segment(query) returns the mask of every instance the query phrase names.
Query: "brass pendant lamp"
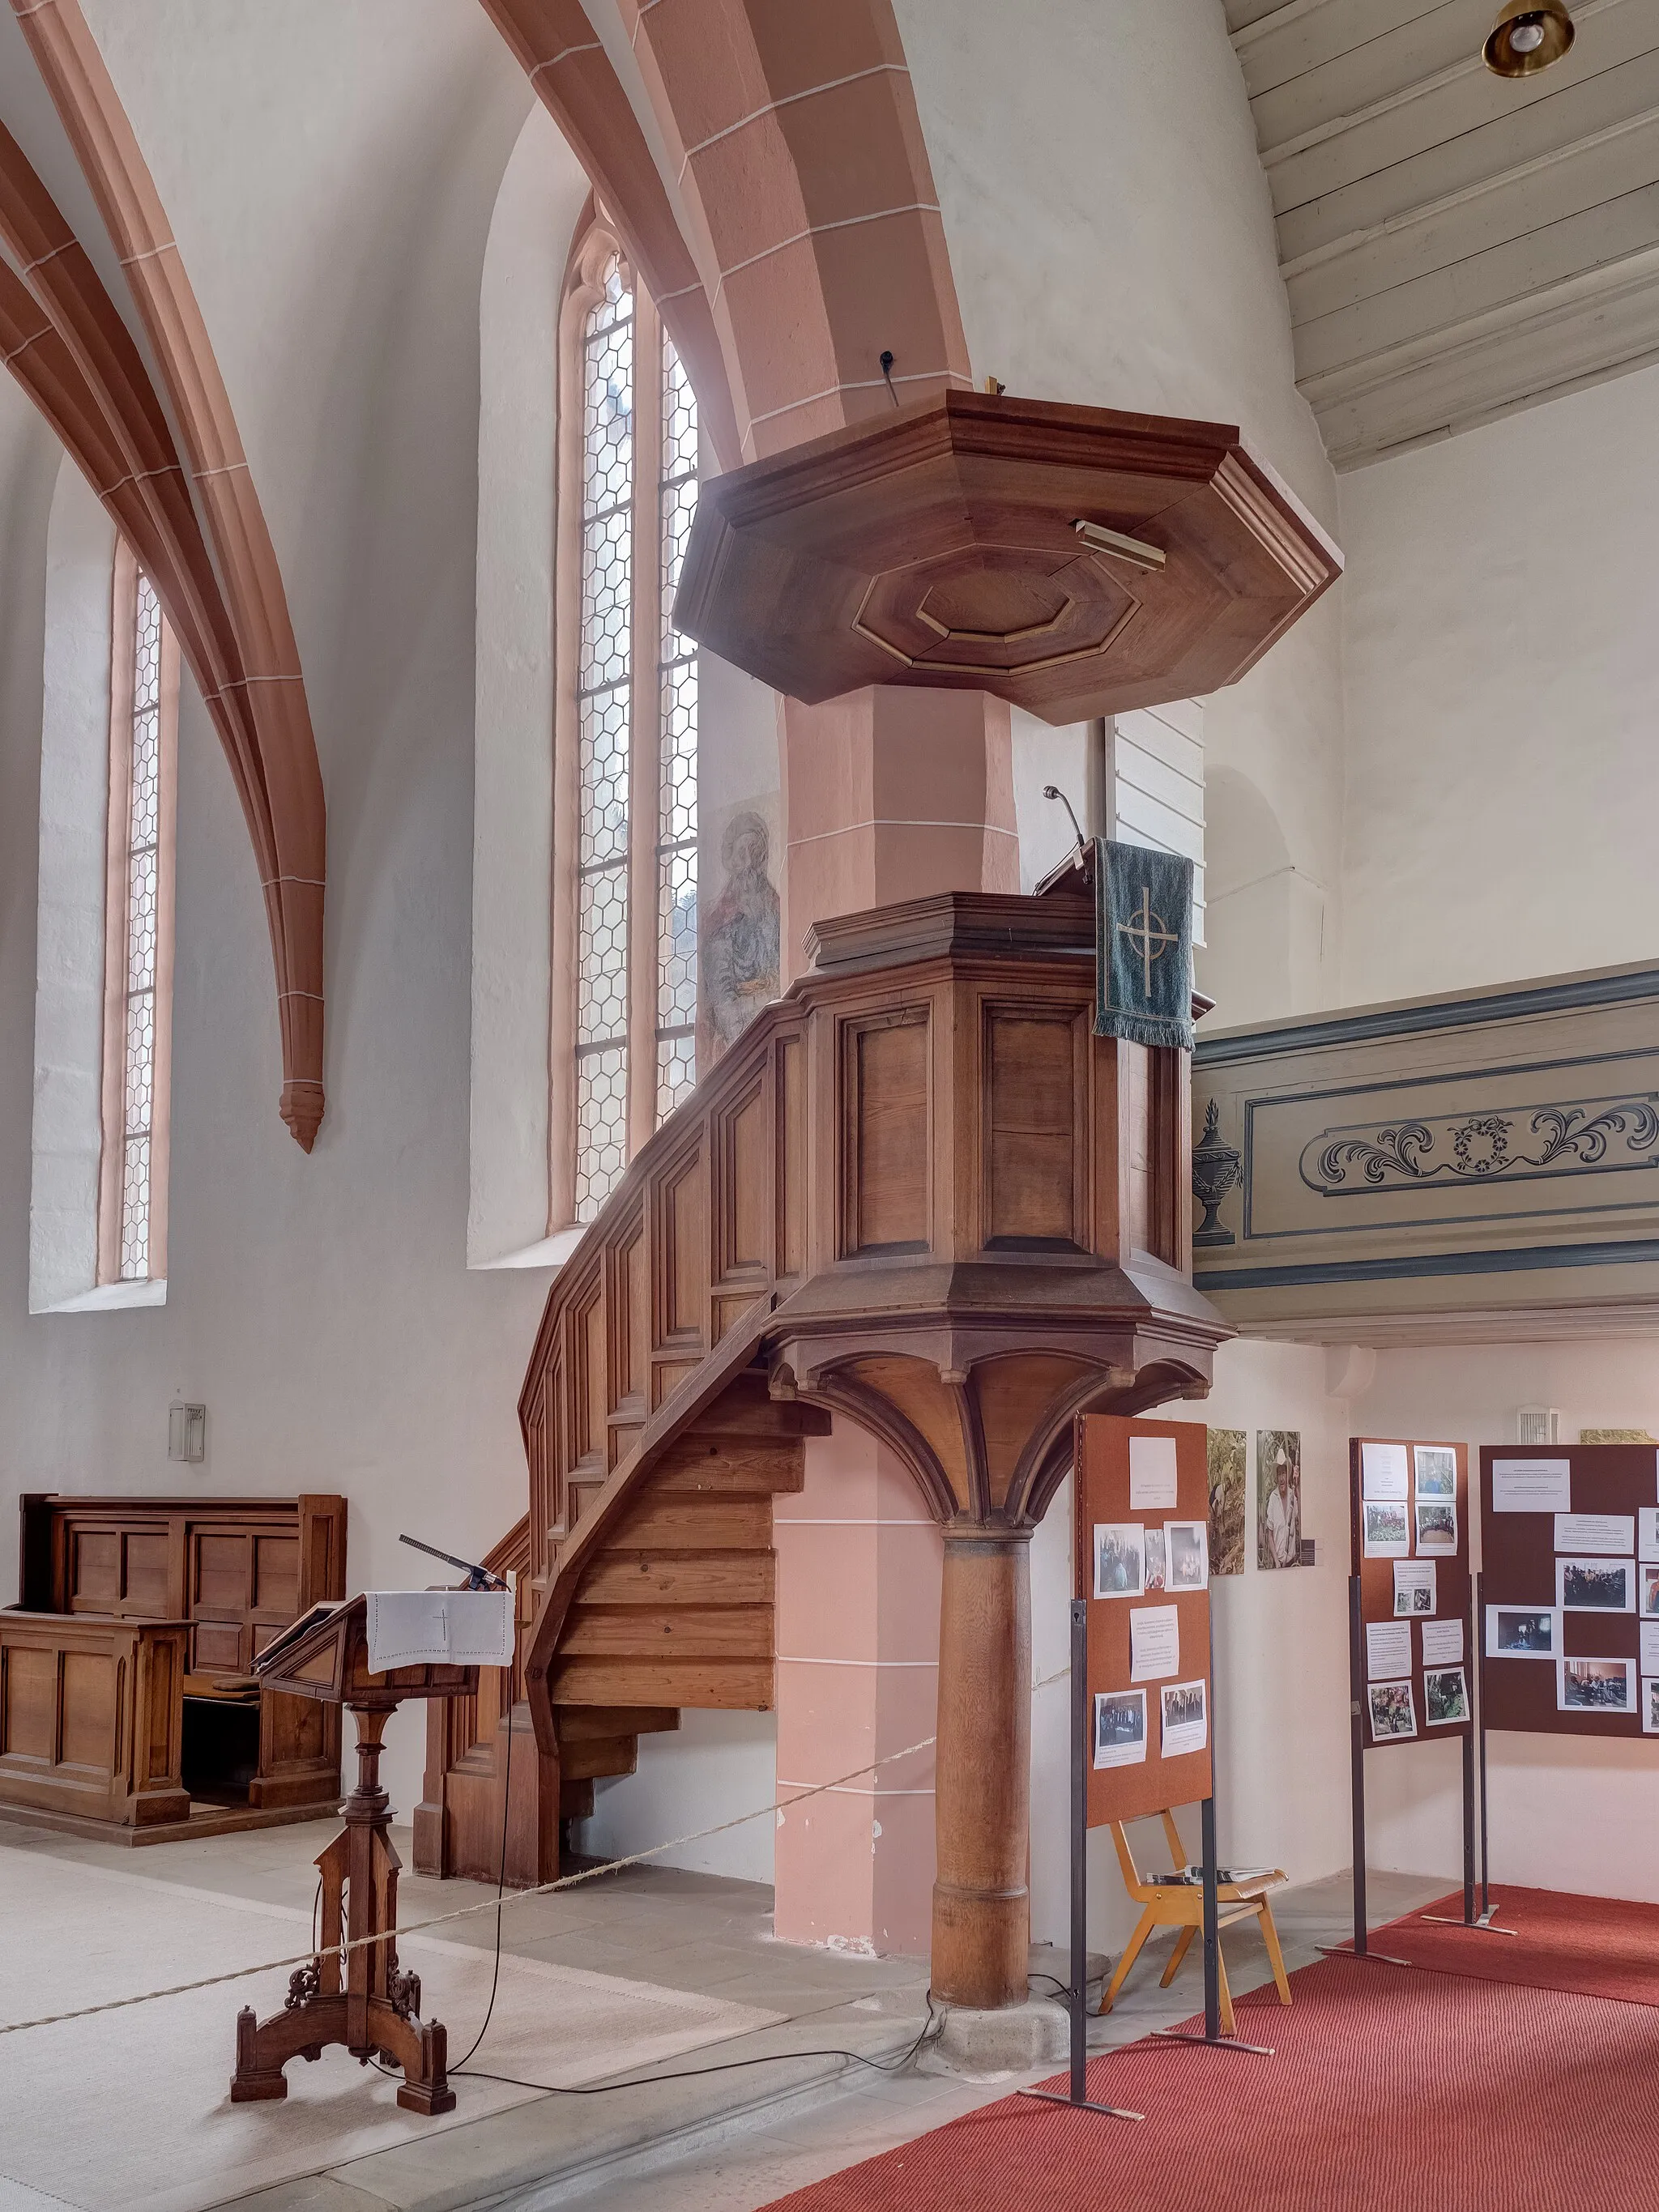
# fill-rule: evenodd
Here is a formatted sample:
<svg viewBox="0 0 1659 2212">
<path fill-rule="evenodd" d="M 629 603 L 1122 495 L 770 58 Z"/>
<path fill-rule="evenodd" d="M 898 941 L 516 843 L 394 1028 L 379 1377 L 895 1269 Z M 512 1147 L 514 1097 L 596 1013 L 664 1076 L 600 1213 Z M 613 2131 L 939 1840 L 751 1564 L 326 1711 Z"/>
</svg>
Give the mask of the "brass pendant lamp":
<svg viewBox="0 0 1659 2212">
<path fill-rule="evenodd" d="M 1517 79 L 1534 75 L 1559 59 L 1571 48 L 1576 31 L 1565 0 L 1543 0 L 1538 6 L 1505 7 L 1484 44 L 1483 56 L 1488 69 L 1504 78 Z"/>
</svg>

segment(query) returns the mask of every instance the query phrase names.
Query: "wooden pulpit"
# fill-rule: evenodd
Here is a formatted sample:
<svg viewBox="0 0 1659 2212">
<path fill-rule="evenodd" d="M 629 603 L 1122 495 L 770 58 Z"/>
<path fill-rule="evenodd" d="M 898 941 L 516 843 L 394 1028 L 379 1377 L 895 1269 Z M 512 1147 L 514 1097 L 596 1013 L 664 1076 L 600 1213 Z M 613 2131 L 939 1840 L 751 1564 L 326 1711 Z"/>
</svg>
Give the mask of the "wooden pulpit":
<svg viewBox="0 0 1659 2212">
<path fill-rule="evenodd" d="M 294 1971 L 284 2009 L 262 2023 L 251 2007 L 239 2012 L 232 2101 L 280 2100 L 288 2094 L 283 2067 L 295 2055 L 315 2062 L 327 2045 L 341 2043 L 363 2064 L 380 2054 L 404 2071 L 397 2101 L 404 2108 L 432 2115 L 453 2110 L 457 2100 L 447 2081 L 447 2033 L 441 2023 L 420 2020 L 420 1977 L 399 1970 L 396 1951 L 396 1893 L 400 1862 L 389 1834 L 389 1803 L 378 1776 L 386 1720 L 402 1700 L 474 1695 L 477 1686 L 477 1667 L 429 1662 L 373 1672 L 369 1665 L 367 1596 L 314 1607 L 267 1649 L 255 1666 L 265 1688 L 350 1709 L 356 1718 L 359 1769 L 356 1787 L 340 1808 L 346 1826 L 316 1861 L 322 1880 L 320 1948 L 310 1963 Z M 340 1954 L 343 1941 L 360 1947 Z"/>
</svg>

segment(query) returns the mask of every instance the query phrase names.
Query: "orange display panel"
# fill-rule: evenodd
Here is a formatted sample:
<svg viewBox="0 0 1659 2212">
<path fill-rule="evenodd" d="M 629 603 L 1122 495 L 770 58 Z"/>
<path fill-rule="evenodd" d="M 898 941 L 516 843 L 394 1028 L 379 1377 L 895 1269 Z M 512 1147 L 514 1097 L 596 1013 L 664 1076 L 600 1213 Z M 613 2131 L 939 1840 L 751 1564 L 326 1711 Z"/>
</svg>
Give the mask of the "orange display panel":
<svg viewBox="0 0 1659 2212">
<path fill-rule="evenodd" d="M 1467 1445 L 1438 1439 L 1351 1438 L 1351 1559 L 1361 1589 L 1358 1684 L 1367 1748 L 1471 1734 L 1477 1649 L 1471 1624 L 1472 1590 Z M 1409 1685 L 1411 1729 L 1404 1729 L 1405 1701 L 1397 1696 L 1373 1696 Z M 1390 1532 L 1382 1540 L 1404 1543 L 1404 1550 L 1380 1552 L 1374 1542 L 1379 1527 Z M 1452 1541 L 1443 1540 L 1445 1508 L 1452 1509 Z M 1432 1603 L 1419 1602 L 1429 1592 L 1427 1569 L 1432 1568 Z M 1368 1504 L 1377 1516 L 1369 1525 L 1374 1541 L 1368 1549 Z M 1390 1648 L 1405 1655 L 1405 1664 L 1386 1656 Z M 1402 1589 L 1413 1601 L 1401 1609 L 1397 1596 Z M 1384 1632 L 1386 1643 L 1372 1638 L 1376 1629 Z M 1461 1686 L 1446 1679 L 1461 1673 Z"/>
<path fill-rule="evenodd" d="M 1139 1421 L 1090 1414 L 1078 1420 L 1075 1495 L 1076 1595 L 1088 1601 L 1089 1825 L 1096 1827 L 1205 1799 L 1212 1794 L 1213 1723 L 1207 1554 L 1206 1431 L 1199 1424 Z M 1165 1753 L 1164 1692 L 1188 1690 L 1202 1685 L 1203 1747 Z M 1134 1680 L 1137 1641 L 1144 1657 L 1166 1646 L 1173 1628 L 1176 1662 L 1172 1671 Z M 1203 1587 L 1173 1587 L 1176 1577 L 1191 1573 L 1192 1545 L 1184 1535 L 1171 1539 L 1170 1530 L 1205 1530 Z M 1156 1530 L 1164 1534 L 1163 1586 L 1148 1589 L 1145 1538 Z M 1141 1530 L 1142 1553 L 1139 1571 L 1128 1571 L 1126 1545 L 1102 1537 L 1103 1531 Z M 1172 1743 L 1188 1741 L 1193 1729 L 1190 1696 L 1169 1701 L 1176 1713 Z M 1103 1559 L 1106 1582 L 1129 1585 L 1121 1595 L 1097 1595 L 1097 1571 Z M 1139 1699 L 1144 1699 L 1143 1734 L 1137 1746 L 1131 1724 Z M 1169 1504 L 1146 1502 L 1169 1495 L 1164 1486 L 1172 1470 L 1174 1498 Z M 1155 1612 L 1166 1617 L 1149 1625 L 1143 1619 L 1138 1640 L 1136 1616 Z"/>
</svg>

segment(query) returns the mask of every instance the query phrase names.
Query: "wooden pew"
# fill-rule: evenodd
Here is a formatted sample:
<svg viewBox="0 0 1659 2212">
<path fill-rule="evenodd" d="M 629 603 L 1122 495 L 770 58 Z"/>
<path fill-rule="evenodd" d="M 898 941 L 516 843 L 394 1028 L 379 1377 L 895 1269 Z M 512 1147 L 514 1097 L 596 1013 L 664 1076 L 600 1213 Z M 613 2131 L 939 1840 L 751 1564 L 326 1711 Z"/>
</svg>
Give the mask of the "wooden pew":
<svg viewBox="0 0 1659 2212">
<path fill-rule="evenodd" d="M 136 1829 L 187 1820 L 191 1805 L 181 1777 L 182 1692 L 189 1629 L 186 1623 L 111 1620 L 0 1610 L 0 1807 L 21 1807 Z"/>
<path fill-rule="evenodd" d="M 250 1674 L 253 1661 L 281 1629 L 316 1601 L 344 1595 L 346 1500 L 319 1493 L 289 1499 L 101 1498 L 32 1494 L 22 1498 L 21 1606 L 0 1612 L 0 1806 L 79 1827 L 83 1821 L 110 1823 L 128 1841 L 162 1839 L 159 1831 L 227 1829 L 334 1810 L 341 1792 L 338 1711 L 260 1689 Z M 186 1700 L 198 1728 L 214 1720 L 257 1713 L 258 1757 L 250 1753 L 246 1802 L 191 1807 L 184 1777 Z"/>
</svg>

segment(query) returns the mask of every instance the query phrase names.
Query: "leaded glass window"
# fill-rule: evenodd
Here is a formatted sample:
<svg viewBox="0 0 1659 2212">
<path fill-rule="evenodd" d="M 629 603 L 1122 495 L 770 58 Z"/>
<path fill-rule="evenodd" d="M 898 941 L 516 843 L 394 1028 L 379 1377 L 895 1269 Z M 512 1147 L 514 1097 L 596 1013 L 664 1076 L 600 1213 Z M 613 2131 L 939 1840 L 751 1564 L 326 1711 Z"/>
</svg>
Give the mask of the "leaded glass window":
<svg viewBox="0 0 1659 2212">
<path fill-rule="evenodd" d="M 583 343 L 582 538 L 579 709 L 580 727 L 576 1085 L 576 1217 L 589 1220 L 619 1176 L 628 1155 L 630 770 L 632 720 L 632 519 L 634 482 L 634 301 L 615 252 L 604 270 L 602 295 L 587 315 Z"/>
<path fill-rule="evenodd" d="M 697 659 L 696 645 L 674 629 L 671 615 L 697 493 L 697 421 L 695 398 L 682 364 L 615 242 L 596 224 L 573 258 L 573 295 L 580 313 L 566 319 L 565 406 L 580 411 L 580 439 L 564 448 L 580 478 L 564 489 L 580 519 L 580 546 L 564 538 L 565 557 L 580 560 L 576 637 L 561 653 L 572 675 L 574 772 L 559 783 L 575 822 L 556 823 L 556 837 L 574 850 L 564 917 L 574 976 L 555 975 L 555 1006 L 567 1005 L 574 1034 L 568 1182 L 555 1161 L 555 1226 L 563 1184 L 576 1222 L 592 1219 L 635 1149 L 695 1084 L 696 1048 Z"/>
<path fill-rule="evenodd" d="M 108 839 L 110 859 L 106 963 L 104 1156 L 100 1227 L 100 1278 L 107 1282 L 141 1283 L 164 1274 L 172 887 L 173 720 L 176 698 L 176 654 L 154 586 L 123 548 L 118 555 L 114 593 Z"/>
<path fill-rule="evenodd" d="M 697 425 L 695 398 L 672 341 L 662 343 L 662 471 L 659 492 L 662 639 L 659 689 L 660 758 L 659 787 L 656 1077 L 658 1119 L 665 1117 L 696 1082 L 696 994 L 697 663 L 696 645 L 672 627 L 672 611 L 697 496 Z"/>
</svg>

